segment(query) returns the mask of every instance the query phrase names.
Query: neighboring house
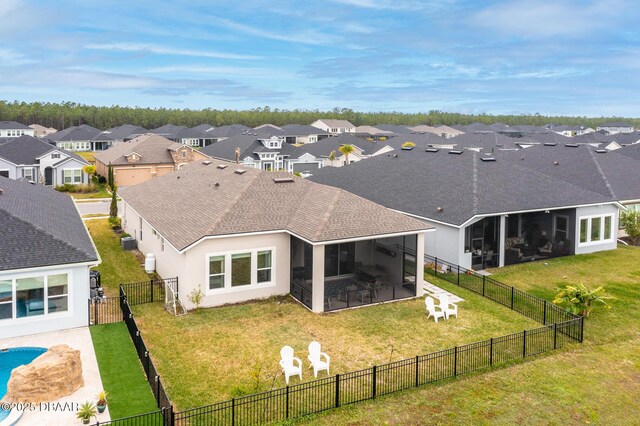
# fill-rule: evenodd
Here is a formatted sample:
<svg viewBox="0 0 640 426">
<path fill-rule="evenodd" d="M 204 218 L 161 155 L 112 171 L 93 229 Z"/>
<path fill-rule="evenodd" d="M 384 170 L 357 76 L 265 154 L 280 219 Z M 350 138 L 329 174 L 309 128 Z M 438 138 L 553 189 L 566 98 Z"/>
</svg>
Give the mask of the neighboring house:
<svg viewBox="0 0 640 426">
<path fill-rule="evenodd" d="M 184 164 L 194 161 L 201 161 L 209 157 L 189 147 L 172 141 L 156 134 L 148 133 L 137 137 L 127 142 L 118 144 L 95 155 L 96 174 L 107 177 L 108 173 L 108 166 L 112 165 L 116 186 L 126 186 L 135 185 L 177 170 Z"/>
<path fill-rule="evenodd" d="M 401 125 L 379 124 L 374 126 L 375 128 L 390 132 L 396 134 L 407 134 L 412 132 L 410 131 L 408 126 Z"/>
<path fill-rule="evenodd" d="M 625 133 L 631 133 L 635 131 L 635 129 L 633 125 L 623 122 L 607 122 L 609 123 L 604 123 L 597 126 L 596 131 L 605 131 L 610 134 Z"/>
<path fill-rule="evenodd" d="M 342 134 L 339 136 L 333 136 L 323 140 L 318 143 L 305 146 L 301 148 L 308 153 L 319 159 L 322 159 L 322 166 L 338 167 L 357 162 L 379 153 L 388 152 L 392 150 L 388 141 L 368 141 L 351 134 Z M 353 152 L 346 156 L 339 149 L 345 145 L 351 145 L 353 148 Z"/>
<path fill-rule="evenodd" d="M 342 190 L 313 183 L 286 173 L 269 173 L 239 165 L 207 161 L 191 163 L 171 176 L 165 176 L 119 192 L 122 199 L 122 219 L 124 230 L 136 238 L 138 247 L 143 254 L 154 253 L 156 260 L 156 270 L 162 277 L 179 277 L 179 298 L 187 308 L 194 308 L 188 295 L 199 289 L 204 295 L 201 306 L 210 307 L 285 294 L 289 293 L 314 312 L 334 309 L 340 289 L 348 292 L 357 270 L 367 265 L 376 265 L 385 271 L 389 284 L 394 284 L 409 297 L 421 296 L 423 292 L 423 276 L 414 272 L 423 270 L 423 256 L 424 234 L 431 229 L 427 224 L 400 214 Z M 375 250 L 380 243 L 397 248 L 392 252 Z"/>
<path fill-rule="evenodd" d="M 323 130 L 312 126 L 293 124 L 289 124 L 282 127 L 282 131 L 286 143 L 291 144 L 308 144 L 317 142 L 320 140 L 325 139 L 330 136 L 329 132 Z"/>
<path fill-rule="evenodd" d="M 33 136 L 38 137 L 43 137 L 53 133 L 57 132 L 57 130 L 51 127 L 47 127 L 37 124 L 33 124 L 28 126 L 34 130 L 34 132 Z"/>
<path fill-rule="evenodd" d="M 211 143 L 215 143 L 226 139 L 235 136 L 252 133 L 254 132 L 254 129 L 243 125 L 224 125 L 207 131 L 207 135 L 210 137 Z"/>
<path fill-rule="evenodd" d="M 309 153 L 307 147 L 296 147 L 290 144 L 284 143 L 284 138 L 279 136 L 261 137 L 254 134 L 234 136 L 201 149 L 202 153 L 212 158 L 233 162 L 237 161 L 248 167 L 269 171 L 283 170 L 292 173 L 312 172 L 323 166 L 323 160 Z M 309 147 L 319 144 L 310 144 Z"/>
<path fill-rule="evenodd" d="M 347 120 L 331 119 L 319 119 L 310 124 L 312 126 L 320 129 L 331 134 L 355 133 L 356 127 Z"/>
<path fill-rule="evenodd" d="M 89 297 L 89 268 L 100 263 L 97 252 L 72 199 L 66 195 L 38 185 L 33 185 L 23 180 L 17 181 L 0 177 L 0 228 L 2 232 L 2 249 L 0 253 L 0 339 L 86 326 L 88 322 L 87 301 Z"/>
<path fill-rule="evenodd" d="M 35 130 L 30 127 L 20 123 L 13 121 L 0 121 L 0 144 L 7 141 L 24 135 L 33 136 L 35 135 Z"/>
<path fill-rule="evenodd" d="M 102 131 L 89 125 L 83 124 L 84 125 L 70 127 L 48 135 L 46 138 L 51 144 L 68 151 L 95 151 L 102 146 L 102 141 L 95 142 L 94 138 L 99 135 Z"/>
<path fill-rule="evenodd" d="M 377 128 L 372 126 L 365 125 L 356 127 L 355 134 L 361 137 L 370 138 L 377 138 L 375 139 L 383 138 L 387 138 L 393 136 L 393 132 L 388 131 Z"/>
<path fill-rule="evenodd" d="M 423 220 L 437 229 L 425 238 L 425 253 L 467 268 L 480 269 L 564 255 L 616 249 L 615 233 L 619 203 L 609 195 L 602 194 L 522 166 L 519 152 L 504 153 L 499 156 L 492 156 L 471 151 L 415 150 L 397 152 L 390 156 L 378 156 L 346 168 L 324 168 L 309 179 L 316 182 L 339 187 L 395 210 Z M 565 172 L 581 167 L 576 164 Z"/>
<path fill-rule="evenodd" d="M 30 136 L 23 136 L 0 146 L 0 175 L 12 179 L 23 179 L 33 182 L 56 186 L 66 183 L 75 184 L 88 184 L 88 177 L 82 170 L 83 166 L 90 165 L 87 161 L 75 154 L 56 147 Z"/>
<path fill-rule="evenodd" d="M 458 136 L 465 133 L 464 132 L 460 130 L 445 125 L 441 125 L 441 126 L 436 127 L 437 134 L 445 138 L 449 138 L 457 136 Z"/>
<path fill-rule="evenodd" d="M 111 128 L 100 133 L 91 140 L 93 149 L 93 151 L 102 151 L 107 149 L 116 144 L 128 141 L 143 134 L 147 133 L 147 130 L 141 127 L 128 124 Z"/>
</svg>

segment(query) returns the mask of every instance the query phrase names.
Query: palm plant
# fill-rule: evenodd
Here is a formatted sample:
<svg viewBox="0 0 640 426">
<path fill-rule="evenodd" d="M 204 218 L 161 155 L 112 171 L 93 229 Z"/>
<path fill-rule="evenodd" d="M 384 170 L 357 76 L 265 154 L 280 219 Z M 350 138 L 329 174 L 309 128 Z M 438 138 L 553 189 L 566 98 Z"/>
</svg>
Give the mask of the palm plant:
<svg viewBox="0 0 640 426">
<path fill-rule="evenodd" d="M 91 418 L 97 417 L 97 411 L 95 405 L 92 403 L 87 401 L 80 406 L 78 411 L 76 414 L 77 418 L 81 420 L 83 424 L 89 424 Z"/>
<path fill-rule="evenodd" d="M 355 149 L 353 145 L 345 144 L 340 147 L 339 150 L 345 157 L 345 164 L 349 164 L 349 154 L 353 153 Z"/>
<path fill-rule="evenodd" d="M 562 289 L 558 288 L 559 292 L 555 297 L 553 301 L 554 304 L 567 306 L 572 313 L 588 317 L 595 303 L 601 304 L 610 310 L 610 306 L 605 301 L 605 299 L 612 299 L 604 294 L 605 289 L 601 286 L 593 290 L 589 290 L 582 284 L 578 284 L 576 285 L 569 285 Z"/>
</svg>

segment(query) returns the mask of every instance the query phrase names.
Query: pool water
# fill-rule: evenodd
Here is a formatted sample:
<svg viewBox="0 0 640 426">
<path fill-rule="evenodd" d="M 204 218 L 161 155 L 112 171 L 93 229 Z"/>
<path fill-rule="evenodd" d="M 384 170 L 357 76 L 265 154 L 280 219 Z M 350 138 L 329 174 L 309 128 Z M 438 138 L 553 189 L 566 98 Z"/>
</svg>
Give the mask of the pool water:
<svg viewBox="0 0 640 426">
<path fill-rule="evenodd" d="M 0 352 L 0 400 L 4 397 L 7 391 L 7 386 L 12 370 L 19 366 L 31 363 L 36 358 L 48 350 L 44 348 L 34 347 L 20 347 L 16 348 L 11 348 Z M 9 415 L 9 411 L 7 411 L 0 409 L 0 423 Z"/>
</svg>

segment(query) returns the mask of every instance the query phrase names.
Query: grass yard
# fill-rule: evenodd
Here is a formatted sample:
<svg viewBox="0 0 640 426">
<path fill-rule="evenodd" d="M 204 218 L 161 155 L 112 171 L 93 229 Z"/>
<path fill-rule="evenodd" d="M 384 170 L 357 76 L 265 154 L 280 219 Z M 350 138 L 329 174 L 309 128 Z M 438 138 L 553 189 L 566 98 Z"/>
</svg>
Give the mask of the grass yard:
<svg viewBox="0 0 640 426">
<path fill-rule="evenodd" d="M 80 152 L 76 152 L 77 156 L 78 155 L 87 161 L 91 164 L 95 164 L 95 152 L 82 151 Z"/>
<path fill-rule="evenodd" d="M 119 236 L 112 231 L 107 219 L 97 219 L 84 222 L 86 225 L 95 243 L 101 258 L 102 262 L 96 269 L 101 272 L 101 281 L 107 295 L 112 296 L 118 295 L 118 287 L 120 283 L 123 283 L 148 280 L 149 276 L 140 265 L 143 264 L 144 260 L 136 256 L 135 252 L 127 251 L 123 250 L 120 244 Z"/>
<path fill-rule="evenodd" d="M 91 334 L 104 388 L 108 393 L 108 404 L 111 418 L 115 419 L 157 410 L 156 401 L 147 382 L 125 324 L 122 322 L 90 327 Z"/>
<path fill-rule="evenodd" d="M 137 305 L 133 307 L 140 328 L 171 399 L 179 409 L 189 408 L 285 385 L 278 362 L 281 347 L 288 344 L 294 348 L 296 355 L 303 360 L 303 368 L 308 368 L 307 347 L 312 340 L 318 340 L 331 358 L 332 374 L 347 372 L 438 350 L 539 326 L 537 323 L 472 293 L 464 293 L 465 301 L 459 304 L 460 319 L 436 323 L 426 319 L 423 299 L 405 301 L 322 315 L 311 313 L 289 297 L 278 298 L 232 306 L 201 310 L 182 317 L 175 317 L 164 311 L 162 304 Z M 312 370 L 305 370 L 302 375 L 305 381 L 313 379 Z M 299 379 L 293 377 L 291 383 L 298 383 Z"/>
<path fill-rule="evenodd" d="M 96 178 L 94 181 L 94 191 L 85 193 L 69 193 L 70 196 L 75 199 L 92 199 L 111 198 L 111 193 L 107 191 L 106 184 L 98 183 Z"/>
<path fill-rule="evenodd" d="M 494 270 L 494 278 L 550 300 L 555 296 L 556 287 L 582 282 L 592 289 L 602 284 L 615 299 L 610 301 L 612 310 L 595 309 L 585 324 L 585 342 L 579 345 L 572 345 L 558 352 L 531 358 L 525 362 L 483 373 L 473 374 L 437 385 L 407 391 L 300 420 L 296 424 L 340 424 L 352 425 L 375 424 L 469 424 L 530 425 L 555 424 L 572 425 L 595 424 L 640 425 L 640 287 L 640 248 L 620 246 L 616 251 L 560 258 L 544 262 L 534 262 Z M 458 291 L 465 298 L 467 291 Z"/>
</svg>

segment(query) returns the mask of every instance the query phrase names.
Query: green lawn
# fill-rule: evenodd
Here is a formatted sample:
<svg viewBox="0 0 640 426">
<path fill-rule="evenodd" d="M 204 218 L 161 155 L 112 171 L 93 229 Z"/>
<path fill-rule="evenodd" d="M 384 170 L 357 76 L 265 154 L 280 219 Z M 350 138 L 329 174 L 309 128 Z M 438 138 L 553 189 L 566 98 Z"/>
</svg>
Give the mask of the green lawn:
<svg viewBox="0 0 640 426">
<path fill-rule="evenodd" d="M 111 193 L 107 191 L 106 184 L 98 183 L 96 178 L 94 182 L 93 192 L 83 193 L 69 193 L 70 196 L 75 199 L 92 199 L 107 198 L 111 198 Z"/>
<path fill-rule="evenodd" d="M 157 410 L 156 402 L 147 381 L 125 324 L 120 323 L 92 326 L 90 330 L 104 388 L 108 393 L 108 403 L 111 418 L 115 419 Z"/>
<path fill-rule="evenodd" d="M 543 262 L 535 262 L 494 270 L 494 278 L 550 300 L 555 293 L 556 287 L 581 282 L 591 288 L 602 285 L 617 299 L 610 301 L 612 310 L 596 309 L 585 322 L 585 342 L 579 345 L 572 345 L 558 352 L 531 358 L 524 362 L 487 372 L 468 375 L 439 385 L 410 390 L 371 401 L 346 407 L 320 415 L 299 420 L 299 424 L 339 424 L 353 425 L 376 424 L 469 424 L 530 425 L 555 424 L 572 425 L 595 424 L 640 425 L 640 280 L 640 247 L 621 247 L 615 251 L 561 258 Z M 468 292 L 458 291 L 464 297 Z"/>
<path fill-rule="evenodd" d="M 321 315 L 312 313 L 288 297 L 202 310 L 198 313 L 192 312 L 185 316 L 175 317 L 164 311 L 162 303 L 133 306 L 137 322 L 166 386 L 169 396 L 180 410 L 286 385 L 278 364 L 280 348 L 285 345 L 291 345 L 303 361 L 305 382 L 314 378 L 306 360 L 307 346 L 313 340 L 318 340 L 331 358 L 332 374 L 352 371 L 489 338 L 537 327 L 537 323 L 472 293 L 464 293 L 465 301 L 459 304 L 459 318 L 437 324 L 432 320 L 427 320 L 423 299 L 416 299 Z M 458 289 L 444 283 L 459 294 Z M 291 383 L 299 383 L 295 377 Z"/>
<path fill-rule="evenodd" d="M 123 250 L 120 244 L 120 236 L 114 233 L 109 224 L 107 219 L 85 221 L 103 262 L 96 269 L 101 272 L 101 281 L 107 295 L 112 296 L 118 295 L 118 287 L 120 283 L 125 283 L 149 280 L 149 276 L 141 266 L 145 261 L 140 257 L 136 256 L 135 252 L 127 251 Z"/>
<path fill-rule="evenodd" d="M 95 164 L 95 152 L 76 152 L 76 154 L 77 154 L 84 159 L 92 164 L 92 165 Z"/>
</svg>

